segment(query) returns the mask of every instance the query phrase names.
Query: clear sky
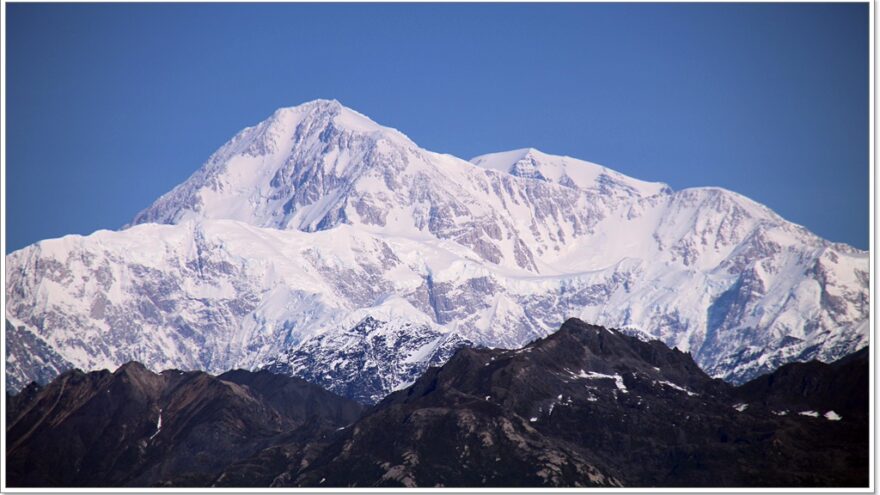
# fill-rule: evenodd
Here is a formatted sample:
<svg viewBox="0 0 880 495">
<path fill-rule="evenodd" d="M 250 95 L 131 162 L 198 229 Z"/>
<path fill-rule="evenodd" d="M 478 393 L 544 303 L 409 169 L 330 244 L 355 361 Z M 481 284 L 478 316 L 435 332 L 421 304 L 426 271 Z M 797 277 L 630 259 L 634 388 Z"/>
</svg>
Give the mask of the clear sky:
<svg viewBox="0 0 880 495">
<path fill-rule="evenodd" d="M 385 125 L 398 128 L 424 148 L 468 158 L 488 152 L 527 147 L 594 161 L 640 179 L 666 182 L 676 189 L 694 186 L 721 186 L 749 196 L 828 239 L 868 248 L 868 4 L 285 4 L 7 4 L 6 252 L 45 238 L 122 226 L 144 207 L 195 171 L 210 154 L 240 129 L 263 120 L 277 108 L 331 97 Z"/>
</svg>

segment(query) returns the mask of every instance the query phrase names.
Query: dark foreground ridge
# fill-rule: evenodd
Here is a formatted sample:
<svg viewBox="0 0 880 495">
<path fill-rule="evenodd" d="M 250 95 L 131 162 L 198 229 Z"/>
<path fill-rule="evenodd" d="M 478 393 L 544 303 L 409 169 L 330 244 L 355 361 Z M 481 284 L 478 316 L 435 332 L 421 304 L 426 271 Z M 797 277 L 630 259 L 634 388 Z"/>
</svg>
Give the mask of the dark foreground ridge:
<svg viewBox="0 0 880 495">
<path fill-rule="evenodd" d="M 379 486 L 571 486 L 843 487 L 868 485 L 868 353 L 867 348 L 829 365 L 816 362 L 790 364 L 737 388 L 709 377 L 698 368 L 689 354 L 571 319 L 554 334 L 516 350 L 463 348 L 441 368 L 431 368 L 411 386 L 392 394 L 357 418 L 360 406 L 295 378 L 239 370 L 215 377 L 198 372 L 167 371 L 157 375 L 133 362 L 114 372 L 66 372 L 43 389 L 29 387 L 9 400 L 7 431 L 8 482 L 10 486 L 264 486 L 282 487 Z"/>
<path fill-rule="evenodd" d="M 200 372 L 165 371 L 160 374 L 153 373 L 137 362 L 129 362 L 112 373 L 106 370 L 88 373 L 77 370 L 64 373 L 40 391 L 31 385 L 9 402 L 7 422 L 7 482 L 9 486 L 26 487 L 156 486 L 209 486 L 220 471 L 231 463 L 254 454 L 276 443 L 318 439 L 355 420 L 361 411 L 361 406 L 299 379 L 262 372 L 232 371 L 216 377 Z"/>
</svg>

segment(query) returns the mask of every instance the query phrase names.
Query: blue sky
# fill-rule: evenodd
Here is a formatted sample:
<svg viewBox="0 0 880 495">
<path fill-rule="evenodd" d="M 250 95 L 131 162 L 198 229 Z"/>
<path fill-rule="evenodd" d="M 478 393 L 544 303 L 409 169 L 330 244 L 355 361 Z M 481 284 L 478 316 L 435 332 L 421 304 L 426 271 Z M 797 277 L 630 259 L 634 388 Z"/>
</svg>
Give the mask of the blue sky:
<svg viewBox="0 0 880 495">
<path fill-rule="evenodd" d="M 868 248 L 868 4 L 419 4 L 7 4 L 6 252 L 45 238 L 122 226 L 144 207 L 195 171 L 208 156 L 240 129 L 263 120 L 277 108 L 320 98 L 334 98 L 383 124 L 399 129 L 425 148 L 466 158 L 485 153 L 529 146 L 593 161 L 644 180 L 663 181 L 678 189 L 694 186 L 721 186 L 749 196 L 824 237 Z"/>
</svg>

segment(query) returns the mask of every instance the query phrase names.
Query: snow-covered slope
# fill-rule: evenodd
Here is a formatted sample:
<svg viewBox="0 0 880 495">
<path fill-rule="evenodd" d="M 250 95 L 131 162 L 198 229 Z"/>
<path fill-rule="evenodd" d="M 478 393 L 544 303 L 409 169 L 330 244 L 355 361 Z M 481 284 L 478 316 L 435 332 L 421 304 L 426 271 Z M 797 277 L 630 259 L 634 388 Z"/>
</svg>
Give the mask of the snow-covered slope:
<svg viewBox="0 0 880 495">
<path fill-rule="evenodd" d="M 741 381 L 794 359 L 834 359 L 868 344 L 868 253 L 823 240 L 741 195 L 715 187 L 673 191 L 663 184 L 640 181 L 591 163 L 529 149 L 486 155 L 468 161 L 423 150 L 399 132 L 382 126 L 334 101 L 320 100 L 276 112 L 267 121 L 246 129 L 217 151 L 201 169 L 138 215 L 126 230 L 43 241 L 7 256 L 7 319 L 28 342 L 9 347 L 8 383 L 16 389 L 53 366 L 108 367 L 135 359 L 155 368 L 184 367 L 221 371 L 234 367 L 280 366 L 351 396 L 373 399 L 408 381 L 438 354 L 423 347 L 437 341 L 515 347 L 554 330 L 568 317 L 649 335 L 688 352 L 711 374 Z M 29 349 L 42 349 L 39 361 L 22 355 Z M 354 380 L 370 383 L 355 391 Z"/>
<path fill-rule="evenodd" d="M 609 193 L 624 191 L 631 195 L 648 196 L 671 192 L 665 184 L 640 181 L 626 176 L 603 166 L 569 157 L 564 157 L 549 155 L 533 148 L 529 148 L 489 154 L 473 158 L 471 162 L 481 167 L 506 173 L 519 177 L 540 180 L 582 190 Z"/>
<path fill-rule="evenodd" d="M 473 343 L 455 334 L 439 331 L 429 322 L 417 324 L 405 319 L 378 320 L 373 317 L 374 310 L 364 310 L 369 314 L 346 331 L 325 333 L 312 338 L 269 363 L 265 368 L 275 373 L 288 374 L 301 377 L 335 392 L 363 403 L 376 403 L 391 391 L 409 386 L 431 366 L 441 366 L 461 347 L 472 347 Z"/>
</svg>

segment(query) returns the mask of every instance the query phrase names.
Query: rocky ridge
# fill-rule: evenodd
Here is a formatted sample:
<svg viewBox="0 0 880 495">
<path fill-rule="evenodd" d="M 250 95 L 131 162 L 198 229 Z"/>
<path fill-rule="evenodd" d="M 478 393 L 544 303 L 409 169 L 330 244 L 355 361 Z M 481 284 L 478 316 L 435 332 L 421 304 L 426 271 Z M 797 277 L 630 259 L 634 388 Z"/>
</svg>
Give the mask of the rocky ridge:
<svg viewBox="0 0 880 495">
<path fill-rule="evenodd" d="M 832 363 L 792 363 L 737 388 L 703 373 L 689 354 L 571 318 L 554 334 L 513 350 L 462 347 L 442 367 L 431 367 L 411 385 L 395 392 L 367 410 L 300 380 L 270 373 L 238 370 L 215 377 L 198 372 L 167 371 L 157 375 L 132 362 L 113 372 L 66 372 L 44 388 L 34 385 L 8 399 L 7 468 L 10 486 L 400 487 L 861 487 L 868 486 L 869 436 L 868 351 L 863 350 Z"/>
</svg>

